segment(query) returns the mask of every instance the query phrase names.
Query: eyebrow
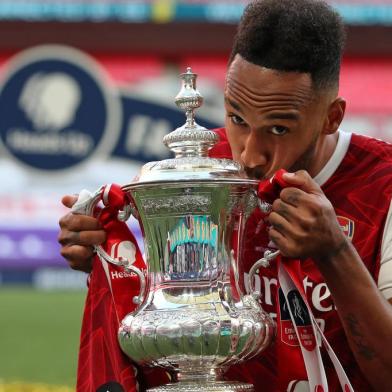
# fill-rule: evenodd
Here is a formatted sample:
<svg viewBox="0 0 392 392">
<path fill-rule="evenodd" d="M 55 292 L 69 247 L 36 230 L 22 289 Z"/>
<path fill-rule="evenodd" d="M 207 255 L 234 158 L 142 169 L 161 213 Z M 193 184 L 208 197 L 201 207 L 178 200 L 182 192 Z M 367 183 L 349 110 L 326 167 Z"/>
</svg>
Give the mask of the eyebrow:
<svg viewBox="0 0 392 392">
<path fill-rule="evenodd" d="M 232 106 L 233 108 L 242 113 L 242 111 L 240 105 L 234 101 L 227 97 L 225 97 L 225 102 Z"/>
<path fill-rule="evenodd" d="M 298 113 L 290 112 L 274 112 L 266 115 L 266 119 L 273 120 L 277 119 L 277 120 L 281 119 L 290 120 L 298 120 L 300 116 L 299 115 Z"/>
<path fill-rule="evenodd" d="M 265 118 L 269 120 L 291 120 L 298 121 L 300 117 L 298 113 L 290 112 L 280 112 L 276 111 L 266 115 Z M 241 107 L 238 103 L 227 97 L 224 98 L 224 101 L 230 105 L 239 112 L 242 113 L 242 111 Z"/>
</svg>

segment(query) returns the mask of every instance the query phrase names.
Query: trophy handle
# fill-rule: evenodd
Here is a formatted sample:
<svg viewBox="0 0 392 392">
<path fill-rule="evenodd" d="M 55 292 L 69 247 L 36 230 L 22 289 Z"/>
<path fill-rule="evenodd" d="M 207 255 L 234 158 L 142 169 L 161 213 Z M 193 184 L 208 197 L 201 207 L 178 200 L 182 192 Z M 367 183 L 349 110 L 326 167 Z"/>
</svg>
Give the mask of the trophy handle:
<svg viewBox="0 0 392 392">
<path fill-rule="evenodd" d="M 261 210 L 263 214 L 269 214 L 272 210 L 272 204 L 271 204 L 264 200 L 260 198 L 260 196 L 258 193 L 258 191 L 254 189 L 252 192 L 253 195 L 256 200 L 257 205 L 260 210 Z"/>
<path fill-rule="evenodd" d="M 136 273 L 140 280 L 140 292 L 138 296 L 133 296 L 133 303 L 139 305 L 141 304 L 144 298 L 146 287 L 146 280 L 141 270 L 134 266 L 130 264 L 130 262 L 128 259 L 120 257 L 121 258 L 113 258 L 107 254 L 107 252 L 99 245 L 94 246 L 94 250 L 101 261 L 103 260 L 114 265 L 120 266 L 124 268 L 127 272 L 132 272 Z"/>
<path fill-rule="evenodd" d="M 107 185 L 92 193 L 84 189 L 80 193 L 78 199 L 71 209 L 71 213 L 82 215 L 95 216 L 94 211 L 99 202 L 102 201 L 106 206 L 109 205 L 109 200 L 108 195 L 111 189 L 112 185 Z M 124 257 L 114 258 L 107 253 L 101 245 L 93 245 L 94 251 L 101 261 L 105 261 L 114 265 L 123 267 L 128 272 L 132 272 L 136 273 L 140 281 L 140 292 L 138 296 L 134 296 L 133 301 L 134 304 L 141 304 L 144 298 L 146 287 L 146 278 L 140 269 L 132 265 L 132 261 Z M 117 218 L 124 222 L 133 214 L 134 210 L 131 205 L 127 204 L 125 200 L 122 209 L 118 209 L 118 213 Z M 121 190 L 121 187 L 114 190 Z"/>
<path fill-rule="evenodd" d="M 259 298 L 261 294 L 257 291 L 255 290 L 254 281 L 254 277 L 258 272 L 259 268 L 263 267 L 264 268 L 268 268 L 270 264 L 270 261 L 274 259 L 280 254 L 279 250 L 274 251 L 268 250 L 267 249 L 264 253 L 264 257 L 255 262 L 249 271 L 248 280 L 249 287 L 249 291 L 256 297 Z"/>
</svg>

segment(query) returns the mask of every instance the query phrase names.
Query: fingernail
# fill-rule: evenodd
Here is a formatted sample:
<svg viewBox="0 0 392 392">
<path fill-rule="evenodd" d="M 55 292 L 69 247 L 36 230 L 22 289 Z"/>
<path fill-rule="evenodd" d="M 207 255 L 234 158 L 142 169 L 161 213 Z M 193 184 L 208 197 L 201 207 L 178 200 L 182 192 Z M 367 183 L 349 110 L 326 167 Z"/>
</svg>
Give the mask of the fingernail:
<svg viewBox="0 0 392 392">
<path fill-rule="evenodd" d="M 287 172 L 286 174 L 285 172 L 283 176 L 287 178 L 294 178 L 296 174 L 294 173 Z"/>
</svg>

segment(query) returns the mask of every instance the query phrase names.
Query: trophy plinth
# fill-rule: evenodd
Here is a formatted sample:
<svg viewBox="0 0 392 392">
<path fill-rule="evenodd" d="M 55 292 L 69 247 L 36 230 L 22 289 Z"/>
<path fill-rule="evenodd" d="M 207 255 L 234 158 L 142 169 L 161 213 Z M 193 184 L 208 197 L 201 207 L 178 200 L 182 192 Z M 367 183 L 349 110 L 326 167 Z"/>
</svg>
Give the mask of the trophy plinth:
<svg viewBox="0 0 392 392">
<path fill-rule="evenodd" d="M 274 335 L 274 323 L 259 305 L 256 295 L 245 293 L 244 270 L 241 263 L 242 237 L 245 222 L 249 213 L 255 208 L 255 192 L 259 182 L 247 178 L 239 164 L 231 160 L 210 158 L 207 153 L 219 139 L 215 133 L 199 126 L 194 120 L 194 110 L 202 105 L 202 98 L 196 87 L 196 76 L 189 67 L 186 73 L 181 75 L 182 87 L 176 98 L 176 104 L 186 112 L 186 124 L 164 137 L 164 142 L 175 154 L 175 158 L 144 164 L 139 179 L 121 188 L 129 195 L 130 205 L 123 210 L 133 211 L 143 229 L 148 270 L 146 293 L 139 309 L 123 318 L 118 334 L 119 343 L 124 353 L 137 363 L 150 366 L 160 366 L 178 373 L 178 382 L 155 388 L 150 391 L 207 391 L 232 392 L 253 391 L 253 385 L 237 382 L 223 381 L 224 371 L 230 366 L 258 355 L 269 345 Z M 112 262 L 101 250 L 96 252 L 106 260 Z"/>
</svg>

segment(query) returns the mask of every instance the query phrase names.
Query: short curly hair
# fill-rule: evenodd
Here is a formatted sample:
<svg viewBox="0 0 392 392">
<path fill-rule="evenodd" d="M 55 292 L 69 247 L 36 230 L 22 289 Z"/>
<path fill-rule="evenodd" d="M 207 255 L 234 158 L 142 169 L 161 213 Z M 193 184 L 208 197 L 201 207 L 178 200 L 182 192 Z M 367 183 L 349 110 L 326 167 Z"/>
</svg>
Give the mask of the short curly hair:
<svg viewBox="0 0 392 392">
<path fill-rule="evenodd" d="M 326 3 L 320 0 L 257 0 L 248 4 L 241 19 L 234 41 L 230 61 L 238 54 L 247 61 L 260 66 L 281 71 L 292 71 L 311 74 L 314 87 L 319 88 L 338 86 L 339 82 L 340 65 L 346 36 L 344 24 L 339 14 Z"/>
</svg>

